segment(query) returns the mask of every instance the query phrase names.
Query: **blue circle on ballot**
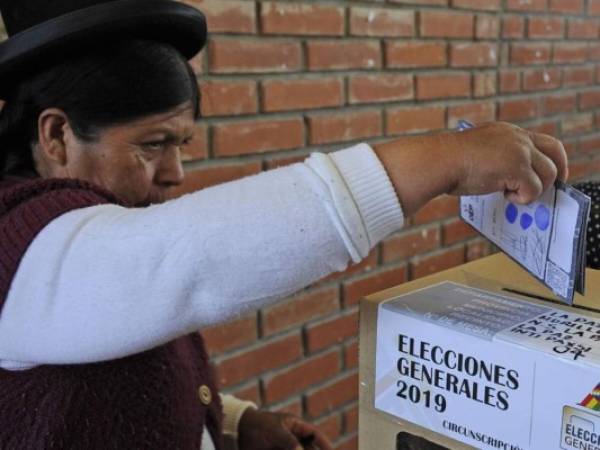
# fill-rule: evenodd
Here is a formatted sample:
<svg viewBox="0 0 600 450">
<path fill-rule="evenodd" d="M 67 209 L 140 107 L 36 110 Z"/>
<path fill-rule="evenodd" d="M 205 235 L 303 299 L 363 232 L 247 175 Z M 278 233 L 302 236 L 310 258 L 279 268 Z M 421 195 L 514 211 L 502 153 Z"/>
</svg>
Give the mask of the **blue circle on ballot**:
<svg viewBox="0 0 600 450">
<path fill-rule="evenodd" d="M 538 228 L 543 231 L 547 230 L 550 224 L 550 212 L 548 208 L 544 205 L 540 204 L 537 207 L 535 211 L 535 222 Z"/>
<path fill-rule="evenodd" d="M 515 222 L 517 218 L 518 214 L 518 210 L 516 206 L 514 204 L 510 203 L 506 206 L 505 212 L 505 216 L 506 218 L 511 224 Z"/>
<path fill-rule="evenodd" d="M 532 224 L 534 219 L 533 218 L 530 214 L 524 213 L 521 215 L 520 222 L 521 227 L 523 230 L 527 230 Z"/>
</svg>

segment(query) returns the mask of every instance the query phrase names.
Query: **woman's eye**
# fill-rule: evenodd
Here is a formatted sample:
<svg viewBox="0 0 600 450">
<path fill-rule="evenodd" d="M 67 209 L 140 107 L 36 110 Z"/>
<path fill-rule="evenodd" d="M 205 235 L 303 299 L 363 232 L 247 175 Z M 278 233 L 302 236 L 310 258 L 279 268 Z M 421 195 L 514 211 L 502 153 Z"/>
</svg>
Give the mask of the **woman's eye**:
<svg viewBox="0 0 600 450">
<path fill-rule="evenodd" d="M 163 149 L 166 143 L 162 142 L 150 142 L 148 143 L 143 143 L 142 146 L 145 150 L 154 152 L 155 151 L 159 151 Z"/>
</svg>

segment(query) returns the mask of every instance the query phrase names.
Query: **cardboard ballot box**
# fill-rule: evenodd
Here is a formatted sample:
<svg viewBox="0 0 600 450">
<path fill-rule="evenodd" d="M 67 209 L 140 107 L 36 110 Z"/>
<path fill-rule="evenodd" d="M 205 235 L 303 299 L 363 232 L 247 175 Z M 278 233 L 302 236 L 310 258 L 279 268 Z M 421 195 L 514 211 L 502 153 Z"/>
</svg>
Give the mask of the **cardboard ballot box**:
<svg viewBox="0 0 600 450">
<path fill-rule="evenodd" d="M 360 377 L 359 450 L 427 450 L 460 449 L 544 450 L 600 450 L 600 271 L 588 271 L 586 296 L 576 296 L 574 308 L 553 301 L 550 291 L 504 255 L 499 254 L 386 290 L 363 299 L 360 306 Z"/>
</svg>

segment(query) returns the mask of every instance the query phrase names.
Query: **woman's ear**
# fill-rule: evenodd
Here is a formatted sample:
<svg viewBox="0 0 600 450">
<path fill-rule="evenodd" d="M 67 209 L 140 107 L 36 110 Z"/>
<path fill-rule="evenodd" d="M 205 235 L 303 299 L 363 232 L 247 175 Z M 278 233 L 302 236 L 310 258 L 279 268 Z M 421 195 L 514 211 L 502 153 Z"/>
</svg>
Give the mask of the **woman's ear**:
<svg viewBox="0 0 600 450">
<path fill-rule="evenodd" d="M 41 112 L 38 118 L 38 149 L 47 165 L 56 167 L 63 167 L 68 163 L 67 144 L 69 140 L 69 134 L 72 133 L 67 116 L 62 110 L 55 108 L 48 108 Z"/>
</svg>

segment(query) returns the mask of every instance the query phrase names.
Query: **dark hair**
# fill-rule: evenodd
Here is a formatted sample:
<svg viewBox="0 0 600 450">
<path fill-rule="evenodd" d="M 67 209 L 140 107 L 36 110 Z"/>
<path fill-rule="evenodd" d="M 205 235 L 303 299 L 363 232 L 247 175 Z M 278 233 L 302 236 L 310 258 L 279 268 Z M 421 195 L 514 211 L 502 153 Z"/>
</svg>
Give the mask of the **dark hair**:
<svg viewBox="0 0 600 450">
<path fill-rule="evenodd" d="M 64 111 L 76 136 L 86 142 L 93 142 L 101 130 L 111 126 L 124 124 L 149 115 L 162 113 L 191 100 L 195 118 L 199 117 L 199 94 L 195 74 L 183 56 L 171 46 L 153 41 L 127 40 L 69 57 L 23 81 L 7 99 L 0 116 L 0 177 L 5 174 L 35 173 L 32 151 L 33 145 L 38 142 L 38 117 L 44 109 L 54 107 Z"/>
</svg>

